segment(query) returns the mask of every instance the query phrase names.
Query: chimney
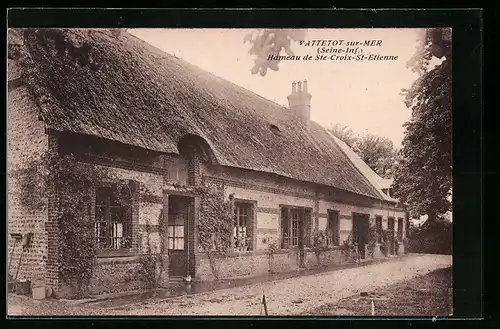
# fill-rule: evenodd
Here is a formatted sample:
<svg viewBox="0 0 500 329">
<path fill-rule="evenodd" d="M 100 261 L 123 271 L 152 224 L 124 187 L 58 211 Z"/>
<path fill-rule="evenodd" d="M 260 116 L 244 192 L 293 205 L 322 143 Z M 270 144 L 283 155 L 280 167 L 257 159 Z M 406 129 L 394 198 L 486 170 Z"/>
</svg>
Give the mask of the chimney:
<svg viewBox="0 0 500 329">
<path fill-rule="evenodd" d="M 308 125 L 310 120 L 310 104 L 312 96 L 308 92 L 307 84 L 307 80 L 302 81 L 298 81 L 298 83 L 292 82 L 292 93 L 288 97 L 289 107 L 294 113 L 304 124 Z"/>
</svg>

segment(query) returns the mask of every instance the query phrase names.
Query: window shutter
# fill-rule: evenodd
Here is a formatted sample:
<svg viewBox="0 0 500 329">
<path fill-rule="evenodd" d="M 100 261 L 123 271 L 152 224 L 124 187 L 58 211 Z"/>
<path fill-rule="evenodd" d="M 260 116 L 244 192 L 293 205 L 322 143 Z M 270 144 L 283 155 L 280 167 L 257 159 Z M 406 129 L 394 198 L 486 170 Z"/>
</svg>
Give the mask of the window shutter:
<svg viewBox="0 0 500 329">
<path fill-rule="evenodd" d="M 340 218 L 339 213 L 337 210 L 335 213 L 335 218 L 334 235 L 335 238 L 334 245 L 339 245 L 340 243 Z"/>
</svg>

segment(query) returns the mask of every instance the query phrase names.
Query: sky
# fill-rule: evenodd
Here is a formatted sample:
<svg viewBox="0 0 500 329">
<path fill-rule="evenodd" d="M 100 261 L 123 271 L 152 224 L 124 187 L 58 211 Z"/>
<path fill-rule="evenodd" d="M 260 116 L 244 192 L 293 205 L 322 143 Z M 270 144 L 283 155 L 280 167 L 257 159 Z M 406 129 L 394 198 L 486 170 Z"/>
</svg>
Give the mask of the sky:
<svg viewBox="0 0 500 329">
<path fill-rule="evenodd" d="M 398 56 L 396 61 L 282 61 L 279 65 L 279 71 L 268 70 L 267 76 L 252 75 L 250 71 L 254 59 L 248 52 L 251 44 L 243 42 L 244 36 L 253 30 L 247 29 L 131 29 L 129 32 L 149 43 L 220 77 L 237 84 L 281 105 L 288 107 L 287 97 L 291 92 L 292 81 L 308 80 L 308 91 L 312 95 L 311 106 L 311 119 L 326 127 L 337 123 L 348 126 L 356 133 L 370 133 L 389 138 L 399 149 L 404 133 L 403 123 L 410 119 L 411 111 L 403 104 L 403 98 L 400 94 L 401 89 L 409 87 L 418 76 L 405 66 L 415 51 L 420 30 L 413 29 L 320 29 L 308 30 L 304 40 L 326 39 L 328 40 L 363 41 L 374 39 L 383 41 L 379 47 L 363 47 L 364 53 Z M 311 54 L 314 58 L 318 47 L 306 47 L 293 42 L 291 47 L 295 54 L 300 56 Z"/>
</svg>

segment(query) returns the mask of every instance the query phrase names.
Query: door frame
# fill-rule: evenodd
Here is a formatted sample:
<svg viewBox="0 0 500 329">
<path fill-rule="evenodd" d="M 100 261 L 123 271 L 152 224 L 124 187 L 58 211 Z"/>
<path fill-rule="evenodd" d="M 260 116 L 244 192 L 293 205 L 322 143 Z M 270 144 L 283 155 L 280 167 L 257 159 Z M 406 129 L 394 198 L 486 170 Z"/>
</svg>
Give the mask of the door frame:
<svg viewBox="0 0 500 329">
<path fill-rule="evenodd" d="M 183 254 L 183 263 L 184 270 L 182 276 L 171 276 L 171 263 L 170 250 L 168 247 L 168 237 L 169 239 L 168 231 L 169 221 L 170 217 L 169 206 L 167 206 L 167 219 L 166 223 L 167 229 L 165 233 L 165 241 L 167 241 L 166 250 L 167 255 L 168 253 L 168 270 L 169 278 L 176 278 L 183 277 L 187 275 L 191 275 L 194 273 L 194 269 L 190 267 L 191 261 L 191 257 L 193 257 L 193 250 L 192 245 L 194 242 L 194 236 L 190 236 L 190 231 L 192 231 L 192 225 L 194 225 L 194 218 L 195 198 L 193 195 L 182 193 L 170 193 L 166 192 L 168 205 L 172 202 L 171 197 L 184 199 L 186 202 L 187 213 L 184 219 L 184 224 L 183 222 L 184 230 L 184 250 L 178 250 L 178 252 Z"/>
<path fill-rule="evenodd" d="M 388 217 L 388 227 L 387 231 L 389 232 L 390 236 L 389 235 L 390 246 L 389 251 L 389 255 L 395 255 L 395 218 L 393 217 Z M 392 220 L 392 230 L 390 224 Z"/>
<path fill-rule="evenodd" d="M 352 215 L 352 226 L 353 242 L 357 243 L 358 247 L 358 251 L 362 260 L 366 258 L 366 246 L 369 241 L 370 215 L 365 213 L 361 213 L 353 212 Z M 361 233 L 363 233 L 364 239 L 360 239 Z M 363 242 L 363 246 L 360 246 L 360 240 Z"/>
</svg>

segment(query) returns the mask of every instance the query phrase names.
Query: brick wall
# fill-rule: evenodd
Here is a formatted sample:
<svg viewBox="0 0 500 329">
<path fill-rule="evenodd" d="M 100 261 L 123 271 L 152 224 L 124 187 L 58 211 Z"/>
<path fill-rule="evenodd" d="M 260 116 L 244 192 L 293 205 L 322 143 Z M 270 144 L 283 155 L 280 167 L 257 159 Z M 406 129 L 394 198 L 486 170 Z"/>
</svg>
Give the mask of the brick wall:
<svg viewBox="0 0 500 329">
<path fill-rule="evenodd" d="M 19 201 L 19 186 L 11 174 L 14 169 L 27 166 L 27 159 L 38 157 L 48 149 L 48 139 L 43 122 L 39 121 L 37 106 L 30 96 L 20 76 L 10 74 L 15 71 L 15 62 L 9 61 L 9 81 L 7 127 L 7 193 L 8 199 L 7 204 L 8 226 L 8 261 L 11 261 L 9 274 L 15 276 L 18 265 L 20 265 L 18 279 L 44 280 L 45 272 L 45 265 L 47 258 L 47 236 L 46 227 L 47 211 L 33 211 L 22 206 Z M 21 264 L 19 262 L 22 248 L 17 245 L 12 258 L 10 257 L 14 242 L 9 233 L 20 233 L 24 234 L 29 232 L 34 233 L 31 246 L 25 250 Z"/>
<path fill-rule="evenodd" d="M 314 185 L 285 179 L 274 175 L 252 172 L 237 171 L 220 167 L 203 167 L 203 173 L 207 178 L 224 183 L 226 195 L 233 193 L 235 198 L 256 201 L 257 221 L 257 237 L 256 250 L 263 250 L 266 246 L 261 240 L 269 237 L 280 238 L 280 206 L 285 205 L 306 207 L 319 210 L 312 217 L 317 219 L 319 229 L 325 229 L 327 224 L 327 213 L 328 209 L 339 211 L 340 219 L 340 241 L 344 241 L 352 230 L 352 212 L 369 214 L 373 226 L 375 216 L 379 215 L 383 217 L 383 224 L 387 229 L 387 217 L 404 217 L 404 212 L 394 210 L 378 201 L 353 195 L 337 190 L 330 195 L 335 194 L 336 201 L 326 193 L 317 193 L 317 189 Z M 316 226 L 313 219 L 311 230 Z"/>
<path fill-rule="evenodd" d="M 194 183 L 196 179 L 200 179 L 199 172 L 199 158 L 185 163 L 186 168 L 181 168 L 183 162 L 175 160 L 179 157 L 175 155 L 161 155 L 158 160 L 159 164 L 155 164 L 153 168 L 142 163 L 135 164 L 133 160 L 121 159 L 118 165 L 111 157 L 96 157 L 88 153 L 82 160 L 106 168 L 114 180 L 128 180 L 143 184 L 151 193 L 147 198 L 139 196 L 132 209 L 132 241 L 133 247 L 129 253 L 121 253 L 112 255 L 104 254 L 98 254 L 90 287 L 91 293 L 95 294 L 128 290 L 144 287 L 144 281 L 139 274 L 139 255 L 141 251 L 145 251 L 148 239 L 153 252 L 161 254 L 163 263 L 158 266 L 163 266 L 161 277 L 163 284 L 168 280 L 168 261 L 167 250 L 165 246 L 166 238 L 166 224 L 165 209 L 168 209 L 168 194 L 176 191 L 169 191 L 172 183 L 180 183 L 171 179 L 179 175 L 171 176 L 171 169 L 184 170 L 190 173 L 190 183 Z M 192 251 L 194 248 L 195 226 L 192 221 L 189 226 L 190 237 L 189 242 Z M 194 253 L 190 260 L 193 276 L 194 274 Z M 195 212 L 197 202 L 195 198 Z"/>
<path fill-rule="evenodd" d="M 226 196 L 233 193 L 235 198 L 254 201 L 257 221 L 256 226 L 255 252 L 235 253 L 224 259 L 219 260 L 221 275 L 225 277 L 252 275 L 258 275 L 268 271 L 267 257 L 262 253 L 268 245 L 263 241 L 272 238 L 280 240 L 281 236 L 280 219 L 280 206 L 284 205 L 305 207 L 313 210 L 311 225 L 311 231 L 316 227 L 323 230 L 327 227 L 328 209 L 339 211 L 340 237 L 340 243 L 346 239 L 352 230 L 352 212 L 369 214 L 371 225 L 375 225 L 375 216 L 382 215 L 384 228 L 387 228 L 387 217 L 404 217 L 404 212 L 382 202 L 334 189 L 328 190 L 318 188 L 312 184 L 305 183 L 283 178 L 275 175 L 254 172 L 216 166 L 203 166 L 202 173 L 205 179 L 224 184 Z M 296 261 L 285 251 L 281 251 L 275 258 L 276 271 L 293 270 L 296 266 Z M 200 280 L 209 279 L 211 275 L 208 260 L 201 253 L 197 258 L 197 267 L 196 278 Z M 339 248 L 335 248 L 325 253 L 322 257 L 324 264 L 330 264 L 341 263 L 345 261 Z M 313 266 L 316 262 L 316 258 L 313 252 L 306 252 L 306 266 Z M 397 233 L 397 219 L 395 229 Z"/>
<path fill-rule="evenodd" d="M 229 257 L 222 257 L 215 260 L 220 279 L 225 279 L 247 277 L 266 275 L 271 267 L 272 273 L 280 273 L 293 271 L 298 269 L 298 255 L 290 251 L 279 251 L 274 255 L 270 265 L 268 254 L 267 256 L 263 251 L 252 253 L 234 253 L 234 255 L 229 254 Z M 196 259 L 196 280 L 203 281 L 215 280 L 211 270 L 209 261 L 205 253 L 199 253 Z M 346 260 L 342 253 L 339 249 L 335 249 L 324 252 L 321 256 L 321 265 L 333 265 L 346 263 Z M 317 267 L 317 258 L 313 251 L 307 251 L 305 258 L 305 265 L 309 268 Z"/>
<path fill-rule="evenodd" d="M 167 206 L 167 195 L 179 193 L 173 185 L 169 164 L 174 164 L 177 171 L 184 163 L 188 174 L 187 182 L 191 185 L 199 183 L 202 177 L 224 183 L 226 196 L 233 192 L 237 199 L 253 201 L 256 221 L 254 225 L 254 251 L 244 255 L 238 254 L 219 261 L 221 274 L 225 277 L 255 275 L 267 272 L 269 268 L 267 256 L 262 252 L 266 247 L 265 238 L 280 238 L 280 206 L 285 205 L 306 207 L 312 210 L 311 230 L 317 227 L 323 230 L 326 226 L 327 210 L 331 209 L 340 211 L 340 231 L 341 240 L 346 238 L 352 228 L 352 212 L 368 213 L 372 219 L 376 215 L 383 215 L 387 227 L 387 216 L 402 217 L 403 213 L 393 212 L 387 207 L 370 200 L 357 200 L 355 196 L 337 191 L 325 193 L 312 184 L 298 182 L 273 175 L 219 167 L 207 167 L 202 164 L 200 158 L 195 154 L 187 162 L 175 161 L 178 156 L 172 155 L 163 155 L 151 163 L 137 162 L 120 157 L 119 162 L 111 158 L 88 156 L 82 160 L 107 167 L 116 179 L 140 182 L 152 192 L 153 196 L 146 199 L 138 197 L 133 208 L 132 219 L 133 240 L 131 253 L 117 257 L 98 256 L 90 291 L 97 293 L 127 290 L 142 287 L 143 283 L 137 275 L 138 255 L 147 240 L 146 233 L 154 251 L 166 255 L 165 240 L 165 221 L 164 210 Z M 46 261 L 46 279 L 49 285 L 56 287 L 60 284 L 58 273 L 57 244 L 59 233 L 53 220 L 56 214 L 51 211 L 49 206 L 49 213 L 37 214 L 35 219 L 42 223 L 47 219 L 43 234 L 35 234 L 36 245 L 42 252 L 34 253 L 29 262 L 36 260 L 38 265 L 29 266 L 42 272 Z M 9 161 L 23 161 L 16 145 L 29 141 L 37 141 L 44 149 L 55 150 L 58 146 L 56 136 L 52 134 L 46 135 L 42 129 L 38 138 L 28 137 L 14 131 L 9 134 L 9 149 L 13 156 L 9 156 Z M 191 269 L 197 280 L 210 278 L 208 261 L 203 253 L 192 253 L 190 260 Z M 278 253 L 273 262 L 273 271 L 277 272 L 291 270 L 297 268 L 297 257 L 286 250 Z M 196 225 L 189 223 L 189 249 L 198 251 Z M 326 264 L 342 262 L 339 250 L 332 250 L 324 255 Z M 19 116 L 11 115 L 9 110 L 9 116 L 21 123 L 14 126 L 28 126 L 23 131 L 30 131 L 33 120 L 21 121 L 27 115 Z M 312 266 L 316 261 L 313 253 L 309 251 L 306 255 L 306 266 Z M 194 204 L 195 217 L 197 216 L 199 200 L 195 197 Z M 168 270 L 168 257 L 164 257 L 164 272 Z M 11 221 L 12 215 L 9 219 L 9 230 L 12 222 L 25 224 L 21 221 Z M 9 204 L 13 203 L 11 193 L 9 193 Z"/>
<path fill-rule="evenodd" d="M 98 258 L 94 267 L 92 279 L 90 283 L 89 288 L 91 294 L 97 294 L 118 292 L 145 288 L 145 283 L 142 279 L 139 273 L 139 260 L 137 256 L 132 256 L 130 257 Z"/>
<path fill-rule="evenodd" d="M 94 270 L 90 288 L 91 293 L 96 294 L 110 292 L 115 292 L 140 288 L 144 286 L 144 282 L 138 274 L 139 259 L 138 254 L 146 251 L 149 236 L 149 242 L 153 253 L 161 253 L 162 243 L 160 233 L 160 225 L 163 220 L 163 195 L 162 191 L 163 179 L 162 175 L 149 172 L 139 171 L 141 169 L 139 165 L 137 170 L 118 168 L 113 168 L 107 167 L 113 178 L 124 180 L 130 180 L 138 183 L 142 183 L 151 193 L 147 198 L 139 196 L 133 204 L 132 215 L 132 247 L 130 253 L 110 256 L 98 254 L 98 258 Z M 130 168 L 134 166 L 129 164 Z"/>
</svg>

